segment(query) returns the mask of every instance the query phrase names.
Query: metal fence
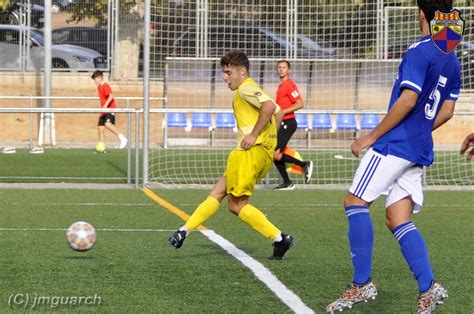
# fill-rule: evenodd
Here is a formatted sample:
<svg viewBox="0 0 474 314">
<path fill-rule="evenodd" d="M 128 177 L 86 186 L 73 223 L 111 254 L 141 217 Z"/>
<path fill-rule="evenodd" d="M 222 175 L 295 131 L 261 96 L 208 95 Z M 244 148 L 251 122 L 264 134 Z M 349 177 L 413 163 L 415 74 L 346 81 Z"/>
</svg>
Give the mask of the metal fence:
<svg viewBox="0 0 474 314">
<path fill-rule="evenodd" d="M 217 57 L 230 48 L 244 49 L 250 57 L 261 58 L 324 59 L 369 59 L 398 58 L 409 43 L 417 29 L 416 7 L 409 7 L 414 1 L 402 0 L 354 1 L 350 0 L 333 1 L 325 0 L 244 1 L 240 2 L 207 0 L 180 1 L 176 0 L 150 0 L 150 15 L 147 27 L 150 31 L 150 74 L 152 78 L 163 78 L 166 57 Z M 55 70 L 90 70 L 99 68 L 111 71 L 114 78 L 137 78 L 143 76 L 144 16 L 144 2 L 136 0 L 102 0 L 98 1 L 53 1 L 52 13 L 53 45 L 53 65 Z M 41 69 L 43 52 L 41 29 L 44 25 L 44 0 L 11 0 L 12 5 L 0 10 L 0 70 L 32 71 Z M 474 12 L 471 0 L 461 0 L 456 2 L 468 22 L 473 16 Z M 466 23 L 465 42 L 474 41 L 471 23 Z M 467 66 L 470 60 L 462 60 Z"/>
</svg>

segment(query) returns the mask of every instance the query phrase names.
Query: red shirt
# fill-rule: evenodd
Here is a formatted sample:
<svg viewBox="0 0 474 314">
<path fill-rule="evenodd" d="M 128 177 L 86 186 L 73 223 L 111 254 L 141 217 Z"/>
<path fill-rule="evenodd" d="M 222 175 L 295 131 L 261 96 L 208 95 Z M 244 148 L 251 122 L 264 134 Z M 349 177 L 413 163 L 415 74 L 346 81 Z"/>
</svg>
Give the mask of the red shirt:
<svg viewBox="0 0 474 314">
<path fill-rule="evenodd" d="M 112 90 L 109 84 L 104 82 L 98 88 L 98 92 L 100 100 L 100 104 L 102 108 L 103 107 L 112 92 Z M 112 99 L 107 108 L 115 108 L 116 106 L 115 100 L 113 99 Z M 106 115 L 106 113 L 101 113 L 100 115 L 101 117 Z"/>
<path fill-rule="evenodd" d="M 290 107 L 298 101 L 303 101 L 296 84 L 290 79 L 288 79 L 282 82 L 281 82 L 278 88 L 277 93 L 276 102 L 282 109 L 286 109 Z M 295 118 L 295 112 L 285 114 L 283 119 L 286 120 L 290 119 Z"/>
</svg>

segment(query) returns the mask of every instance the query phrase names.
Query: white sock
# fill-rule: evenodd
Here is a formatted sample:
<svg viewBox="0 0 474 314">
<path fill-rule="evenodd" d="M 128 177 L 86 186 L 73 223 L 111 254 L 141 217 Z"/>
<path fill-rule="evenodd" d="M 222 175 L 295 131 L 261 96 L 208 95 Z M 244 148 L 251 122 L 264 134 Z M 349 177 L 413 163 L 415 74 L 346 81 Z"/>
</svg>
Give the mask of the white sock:
<svg viewBox="0 0 474 314">
<path fill-rule="evenodd" d="M 279 234 L 275 237 L 273 242 L 279 242 L 283 240 L 281 233 L 280 231 Z"/>
<path fill-rule="evenodd" d="M 121 132 L 118 136 L 118 137 L 121 141 L 126 140 L 126 138 Z"/>
<path fill-rule="evenodd" d="M 189 234 L 189 231 L 187 227 L 183 226 L 178 229 L 180 231 L 185 231 L 186 233 L 186 238 Z"/>
</svg>

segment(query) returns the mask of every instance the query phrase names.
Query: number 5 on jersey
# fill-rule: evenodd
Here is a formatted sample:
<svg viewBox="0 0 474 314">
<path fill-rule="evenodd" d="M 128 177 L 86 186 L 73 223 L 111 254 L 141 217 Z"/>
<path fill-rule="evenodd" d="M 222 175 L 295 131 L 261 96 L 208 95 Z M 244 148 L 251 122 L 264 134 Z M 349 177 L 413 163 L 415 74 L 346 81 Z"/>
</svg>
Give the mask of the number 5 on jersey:
<svg viewBox="0 0 474 314">
<path fill-rule="evenodd" d="M 433 90 L 429 98 L 431 100 L 433 100 L 433 104 L 426 103 L 425 108 L 425 117 L 429 120 L 431 120 L 435 118 L 438 106 L 440 101 L 441 95 L 441 94 L 438 88 L 440 87 L 441 88 L 445 87 L 447 82 L 447 78 L 441 75 L 440 74 L 439 79 L 436 88 Z"/>
</svg>

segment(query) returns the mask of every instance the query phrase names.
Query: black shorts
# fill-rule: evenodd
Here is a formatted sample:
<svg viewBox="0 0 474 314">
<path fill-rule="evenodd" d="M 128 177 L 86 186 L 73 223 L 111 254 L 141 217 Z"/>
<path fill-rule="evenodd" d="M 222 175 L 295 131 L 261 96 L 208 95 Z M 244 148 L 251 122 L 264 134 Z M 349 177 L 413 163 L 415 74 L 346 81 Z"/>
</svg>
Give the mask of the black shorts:
<svg viewBox="0 0 474 314">
<path fill-rule="evenodd" d="M 275 149 L 276 150 L 281 149 L 282 152 L 285 147 L 286 147 L 293 134 L 294 134 L 297 128 L 297 124 L 296 119 L 292 118 L 292 119 L 283 120 L 279 129 L 278 128 L 277 141 L 277 145 Z"/>
<path fill-rule="evenodd" d="M 115 117 L 113 113 L 107 113 L 103 116 L 99 117 L 98 124 L 98 126 L 104 126 L 106 122 L 110 122 L 110 123 L 115 125 Z"/>
</svg>

